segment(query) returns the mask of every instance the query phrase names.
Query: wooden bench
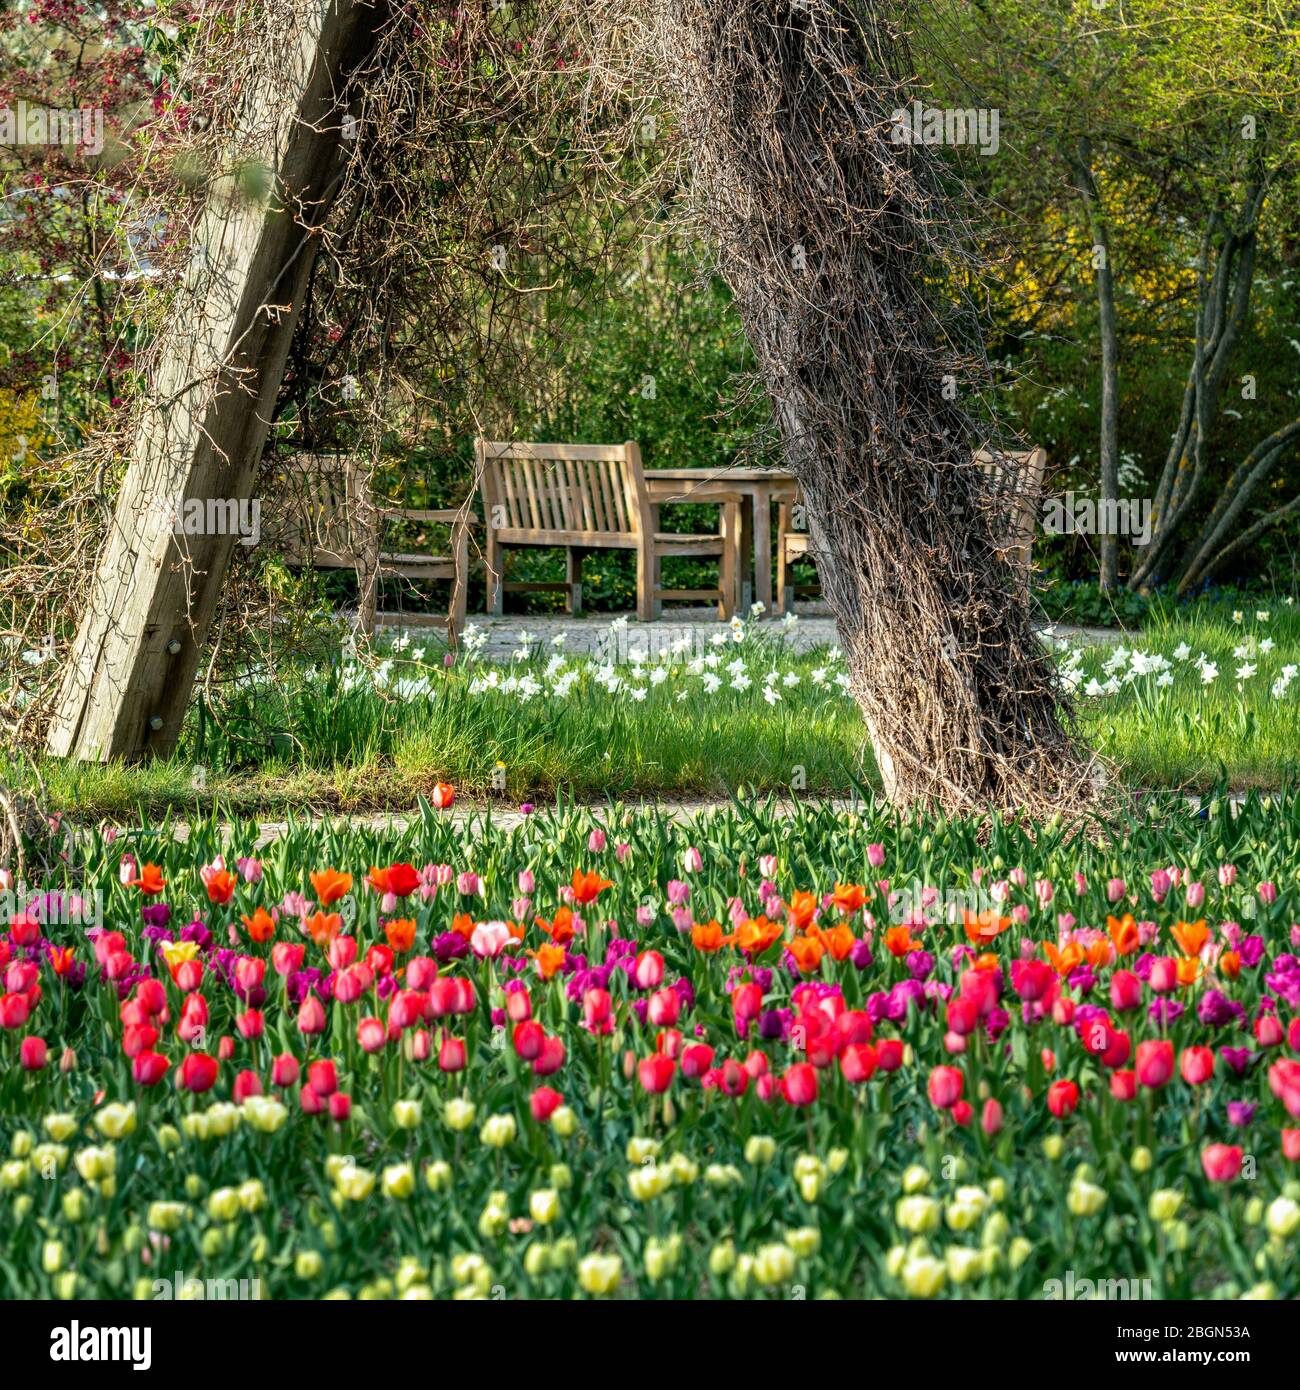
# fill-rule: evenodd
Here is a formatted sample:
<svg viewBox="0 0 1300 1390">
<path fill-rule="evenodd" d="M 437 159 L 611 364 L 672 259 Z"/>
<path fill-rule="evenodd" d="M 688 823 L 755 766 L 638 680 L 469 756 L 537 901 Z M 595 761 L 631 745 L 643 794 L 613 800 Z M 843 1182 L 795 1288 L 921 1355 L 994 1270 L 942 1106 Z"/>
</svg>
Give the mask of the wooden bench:
<svg viewBox="0 0 1300 1390">
<path fill-rule="evenodd" d="M 492 441 L 477 439 L 476 458 L 484 509 L 489 613 L 502 614 L 505 592 L 563 591 L 570 614 L 582 611 L 581 560 L 588 551 L 611 549 L 634 550 L 637 561 L 637 616 L 643 622 L 661 616 L 663 600 L 718 602 L 720 616 L 727 619 L 738 610 L 741 536 L 740 494 L 727 493 L 707 499 L 721 507 L 720 531 L 709 534 L 678 534 L 658 530 L 658 506 L 649 497 L 638 445 L 631 441 L 613 445 Z M 504 555 L 511 547 L 558 547 L 566 550 L 566 578 L 562 581 L 523 583 L 504 580 Z M 668 556 L 717 557 L 720 581 L 714 589 L 666 590 L 661 587 L 661 560 Z"/>
<path fill-rule="evenodd" d="M 454 644 L 465 624 L 468 565 L 468 528 L 476 519 L 470 509 L 430 509 L 397 507 L 375 502 L 370 493 L 368 470 L 361 460 L 345 456 L 297 454 L 289 457 L 272 471 L 273 516 L 268 530 L 287 563 L 321 570 L 352 569 L 356 570 L 362 626 L 371 633 L 376 625 L 376 597 L 379 578 L 394 576 L 415 581 L 448 580 L 452 585 L 446 622 L 449 640 Z M 385 525 L 392 520 L 447 524 L 452 528 L 450 556 L 380 550 Z"/>
<path fill-rule="evenodd" d="M 1031 556 L 1034 527 L 1047 457 L 1045 449 L 1038 447 L 1028 451 L 1010 451 L 999 454 L 985 450 L 976 451 L 972 457 L 987 478 L 992 479 L 995 492 L 1006 485 L 1006 514 L 1008 518 L 1008 531 L 999 552 L 1010 562 L 1019 566 L 1023 576 L 1022 595 L 1027 602 L 1027 574 Z M 777 611 L 790 612 L 794 597 L 820 593 L 820 587 L 813 585 L 794 586 L 791 567 L 797 559 L 815 557 L 806 526 L 793 524 L 801 517 L 802 499 L 797 493 L 779 504 L 777 547 Z M 1012 470 L 1004 470 L 1002 459 L 1011 459 L 1021 466 Z"/>
</svg>

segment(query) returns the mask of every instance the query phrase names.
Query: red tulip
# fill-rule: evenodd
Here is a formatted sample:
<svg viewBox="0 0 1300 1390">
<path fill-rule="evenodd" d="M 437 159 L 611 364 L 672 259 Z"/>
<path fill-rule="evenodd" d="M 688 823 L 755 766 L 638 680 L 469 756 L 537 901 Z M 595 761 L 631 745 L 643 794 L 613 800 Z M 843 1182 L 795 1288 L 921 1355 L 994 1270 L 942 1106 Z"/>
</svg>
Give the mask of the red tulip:
<svg viewBox="0 0 1300 1390">
<path fill-rule="evenodd" d="M 216 1058 L 201 1052 L 191 1052 L 185 1057 L 180 1070 L 180 1086 L 196 1094 L 206 1092 L 215 1084 L 219 1070 L 219 1064 Z"/>
<path fill-rule="evenodd" d="M 300 1073 L 299 1063 L 291 1054 L 285 1053 L 276 1056 L 273 1061 L 271 1074 L 272 1084 L 281 1089 L 286 1089 L 296 1084 Z"/>
<path fill-rule="evenodd" d="M 589 988 L 583 996 L 584 1025 L 589 1031 L 603 1035 L 613 1031 L 612 1013 L 613 1009 L 612 998 L 604 988 Z"/>
<path fill-rule="evenodd" d="M 424 956 L 413 957 L 406 965 L 406 981 L 410 988 L 428 992 L 438 976 L 438 964 L 434 959 Z"/>
<path fill-rule="evenodd" d="M 132 1067 L 133 1077 L 137 1084 L 147 1087 L 155 1086 L 163 1080 L 170 1067 L 170 1062 L 165 1056 L 151 1051 L 140 1052 L 134 1059 Z"/>
<path fill-rule="evenodd" d="M 748 1022 L 758 1017 L 762 1010 L 763 990 L 751 981 L 738 986 L 732 991 L 731 998 L 733 1013 L 738 1022 Z"/>
<path fill-rule="evenodd" d="M 307 1085 L 321 1097 L 328 1097 L 338 1090 L 338 1081 L 336 1065 L 332 1059 L 323 1059 L 311 1063 L 308 1068 Z"/>
<path fill-rule="evenodd" d="M 1118 1012 L 1130 1012 L 1140 1008 L 1142 996 L 1142 982 L 1137 975 L 1127 970 L 1118 970 L 1112 975 L 1110 983 L 1110 996 L 1112 1007 Z"/>
<path fill-rule="evenodd" d="M 972 1033 L 978 1028 L 980 1021 L 978 1006 L 973 999 L 957 997 L 949 1000 L 946 1012 L 947 1026 L 949 1031 L 963 1037 Z"/>
<path fill-rule="evenodd" d="M 545 1046 L 546 1036 L 543 1026 L 535 1020 L 528 1019 L 516 1025 L 513 1034 L 513 1045 L 517 1053 L 523 1060 L 533 1061 L 541 1055 Z"/>
<path fill-rule="evenodd" d="M 1256 1040 L 1260 1047 L 1267 1048 L 1278 1046 L 1283 1041 L 1284 1031 L 1281 1021 L 1273 1014 L 1262 1014 L 1255 1022 L 1254 1031 Z"/>
<path fill-rule="evenodd" d="M 928 1082 L 928 1093 L 932 1104 L 937 1108 L 946 1110 L 951 1108 L 962 1096 L 964 1081 L 963 1073 L 956 1067 L 937 1065 L 931 1071 Z"/>
<path fill-rule="evenodd" d="M 1192 1085 L 1200 1085 L 1210 1080 L 1214 1074 L 1215 1056 L 1211 1048 L 1203 1046 L 1191 1046 L 1184 1049 L 1180 1059 L 1180 1070 L 1183 1080 Z"/>
<path fill-rule="evenodd" d="M 387 1041 L 387 1030 L 382 1020 L 372 1016 L 366 1016 L 359 1021 L 357 1027 L 357 1038 L 359 1046 L 368 1054 L 374 1054 L 383 1049 Z"/>
<path fill-rule="evenodd" d="M 681 1059 L 681 1069 L 684 1077 L 694 1079 L 700 1077 L 712 1067 L 716 1049 L 706 1044 L 695 1044 L 684 1048 Z"/>
<path fill-rule="evenodd" d="M 637 1074 L 640 1085 L 647 1093 L 656 1094 L 665 1092 L 671 1083 L 676 1067 L 674 1060 L 657 1053 L 640 1061 L 637 1066 Z"/>
<path fill-rule="evenodd" d="M 718 1088 L 728 1097 L 737 1098 L 746 1093 L 750 1080 L 750 1074 L 745 1067 L 730 1057 L 716 1070 Z"/>
<path fill-rule="evenodd" d="M 1225 1182 L 1232 1181 L 1240 1174 L 1243 1158 L 1243 1151 L 1241 1147 L 1217 1143 L 1209 1146 L 1202 1153 L 1202 1165 L 1207 1178 L 1214 1182 Z"/>
<path fill-rule="evenodd" d="M 1122 1102 L 1129 1102 L 1135 1099 L 1137 1083 L 1137 1073 L 1133 1070 L 1117 1070 L 1111 1073 L 1110 1084 L 1111 1093 L 1113 1098 Z"/>
<path fill-rule="evenodd" d="M 902 1041 L 897 1039 L 883 1039 L 876 1043 L 877 1060 L 880 1070 L 889 1073 L 895 1072 L 901 1068 L 904 1058 L 904 1045 Z"/>
<path fill-rule="evenodd" d="M 302 967 L 305 956 L 305 943 L 282 942 L 274 945 L 272 949 L 272 964 L 277 974 L 286 977 L 299 971 Z"/>
<path fill-rule="evenodd" d="M 818 1082 L 816 1069 L 806 1061 L 791 1065 L 780 1080 L 781 1091 L 784 1099 L 790 1106 L 804 1106 L 812 1104 L 818 1097 Z"/>
<path fill-rule="evenodd" d="M 162 981 L 152 978 L 139 981 L 135 988 L 134 999 L 152 1016 L 165 1016 L 168 1012 L 166 994 Z"/>
<path fill-rule="evenodd" d="M 48 1058 L 48 1046 L 42 1038 L 35 1036 L 28 1036 L 23 1039 L 20 1045 L 19 1054 L 20 1066 L 27 1071 L 39 1071 L 45 1068 Z"/>
<path fill-rule="evenodd" d="M 235 1025 L 241 1036 L 247 1041 L 253 1041 L 262 1037 L 265 1029 L 264 1016 L 260 1010 L 251 1009 L 235 1016 Z"/>
<path fill-rule="evenodd" d="M 1289 1162 L 1300 1162 L 1300 1128 L 1283 1128 L 1281 1132 L 1283 1155 Z"/>
<path fill-rule="evenodd" d="M 445 1073 L 455 1073 L 464 1070 L 467 1064 L 466 1046 L 463 1040 L 449 1037 L 444 1039 L 440 1047 L 438 1064 L 441 1071 Z"/>
<path fill-rule="evenodd" d="M 664 974 L 664 958 L 658 951 L 648 950 L 638 955 L 633 966 L 632 977 L 637 987 L 644 990 L 655 989 L 661 984 Z"/>
<path fill-rule="evenodd" d="M 972 1122 L 974 1115 L 973 1108 L 967 1100 L 959 1100 L 951 1109 L 950 1114 L 956 1124 L 963 1127 L 967 1126 Z"/>
<path fill-rule="evenodd" d="M 539 1076 L 553 1075 L 563 1067 L 566 1055 L 565 1046 L 562 1039 L 556 1035 L 547 1036 L 542 1053 L 533 1063 L 534 1073 Z"/>
<path fill-rule="evenodd" d="M 0 1028 L 14 1030 L 23 1026 L 26 1022 L 30 1012 L 26 995 L 10 993 L 0 996 Z"/>
<path fill-rule="evenodd" d="M 511 989 L 505 995 L 506 1013 L 509 1020 L 516 1023 L 524 1021 L 532 1017 L 531 997 L 526 985 Z"/>
<path fill-rule="evenodd" d="M 1047 1099 L 1048 1108 L 1051 1114 L 1058 1119 L 1065 1118 L 1074 1113 L 1079 1101 L 1079 1089 L 1076 1083 L 1071 1080 L 1062 1079 L 1055 1082 L 1048 1088 Z"/>
<path fill-rule="evenodd" d="M 870 1017 L 864 1010 L 846 1010 L 836 1019 L 835 1030 L 840 1048 L 853 1044 L 866 1044 L 871 1042 L 874 1035 L 874 1028 Z"/>
<path fill-rule="evenodd" d="M 877 1068 L 877 1057 L 875 1049 L 868 1043 L 851 1043 L 844 1048 L 839 1057 L 841 1072 L 850 1084 L 862 1084 L 869 1080 Z"/>
<path fill-rule="evenodd" d="M 681 1005 L 680 997 L 673 988 L 662 988 L 650 996 L 647 1008 L 647 1020 L 656 1027 L 670 1027 L 676 1023 L 680 1015 Z"/>
<path fill-rule="evenodd" d="M 318 1035 L 324 1032 L 326 1025 L 326 1017 L 323 1003 L 313 994 L 308 994 L 303 1000 L 298 1012 L 297 1022 L 299 1031 L 308 1036 Z"/>
<path fill-rule="evenodd" d="M 548 1086 L 539 1086 L 532 1094 L 530 1098 L 530 1108 L 533 1118 L 539 1123 L 547 1123 L 556 1109 L 564 1102 L 561 1094 Z"/>
<path fill-rule="evenodd" d="M 257 1073 L 251 1070 L 243 1070 L 238 1073 L 232 1088 L 232 1098 L 236 1104 L 242 1104 L 249 1096 L 258 1096 L 263 1093 L 261 1083 Z"/>
<path fill-rule="evenodd" d="M 126 1027 L 123 1036 L 123 1051 L 127 1057 L 133 1059 L 142 1053 L 152 1050 L 159 1037 L 158 1030 L 149 1024 L 141 1025 L 137 1024 Z"/>
<path fill-rule="evenodd" d="M 982 1127 L 985 1133 L 990 1136 L 996 1135 L 1002 1128 L 1004 1115 L 1002 1103 L 991 1096 L 984 1104 L 981 1120 Z"/>
<path fill-rule="evenodd" d="M 350 1118 L 351 1110 L 351 1100 L 349 1095 L 340 1092 L 336 1092 L 329 1096 L 328 1105 L 330 1117 L 338 1123 L 344 1123 Z"/>
<path fill-rule="evenodd" d="M 1149 1040 L 1138 1044 L 1135 1061 L 1137 1080 L 1143 1086 L 1154 1089 L 1162 1087 L 1171 1079 L 1174 1069 L 1174 1044 L 1168 1040 Z"/>
</svg>

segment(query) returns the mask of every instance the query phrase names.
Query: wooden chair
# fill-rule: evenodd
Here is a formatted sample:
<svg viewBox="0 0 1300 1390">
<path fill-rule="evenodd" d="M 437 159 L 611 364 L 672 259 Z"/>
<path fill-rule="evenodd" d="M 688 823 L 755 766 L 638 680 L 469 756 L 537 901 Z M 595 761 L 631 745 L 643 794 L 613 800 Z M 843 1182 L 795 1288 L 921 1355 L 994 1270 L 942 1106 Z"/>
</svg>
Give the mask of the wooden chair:
<svg viewBox="0 0 1300 1390">
<path fill-rule="evenodd" d="M 357 574 L 362 624 L 367 632 L 375 630 L 378 579 L 391 575 L 412 580 L 450 580 L 451 592 L 446 622 L 449 640 L 454 644 L 465 625 L 468 565 L 468 528 L 476 519 L 471 509 L 430 509 L 393 507 L 375 502 L 370 495 L 368 473 L 361 461 L 350 457 L 300 454 L 289 457 L 273 471 L 271 488 L 275 499 L 272 534 L 287 563 L 317 569 L 354 569 Z M 392 520 L 442 523 L 452 527 L 451 556 L 385 551 L 379 548 L 386 523 Z"/>
<path fill-rule="evenodd" d="M 631 441 L 615 445 L 489 441 L 477 439 L 476 457 L 484 510 L 489 613 L 502 614 L 505 592 L 563 591 L 570 614 L 582 612 L 581 560 L 589 550 L 631 549 L 637 556 L 637 616 L 643 622 L 661 616 L 663 600 L 717 601 L 721 618 L 729 618 L 738 607 L 741 532 L 740 493 L 708 498 L 721 506 L 720 530 L 713 534 L 681 534 L 658 531 L 658 507 L 649 500 L 638 444 Z M 562 581 L 522 583 L 504 580 L 504 555 L 507 548 L 522 547 L 563 547 L 566 551 L 566 578 Z M 661 587 L 661 560 L 668 556 L 718 557 L 719 581 L 716 589 L 666 590 Z"/>
<path fill-rule="evenodd" d="M 1006 488 L 1006 515 L 1008 519 L 1008 533 L 1000 551 L 1009 562 L 1019 565 L 1026 578 L 1022 585 L 1022 593 L 1027 602 L 1027 576 L 1038 504 L 1047 456 L 1044 448 L 1038 447 L 1030 451 L 997 453 L 985 450 L 976 451 L 973 460 L 991 480 L 994 491 Z M 776 607 L 781 613 L 790 612 L 794 597 L 820 593 L 819 585 L 794 586 L 790 568 L 797 559 L 815 557 L 806 526 L 793 524 L 802 518 L 802 502 L 797 492 L 779 505 L 778 514 Z M 1003 469 L 1003 459 L 1014 460 L 1022 466 L 1011 470 Z"/>
</svg>

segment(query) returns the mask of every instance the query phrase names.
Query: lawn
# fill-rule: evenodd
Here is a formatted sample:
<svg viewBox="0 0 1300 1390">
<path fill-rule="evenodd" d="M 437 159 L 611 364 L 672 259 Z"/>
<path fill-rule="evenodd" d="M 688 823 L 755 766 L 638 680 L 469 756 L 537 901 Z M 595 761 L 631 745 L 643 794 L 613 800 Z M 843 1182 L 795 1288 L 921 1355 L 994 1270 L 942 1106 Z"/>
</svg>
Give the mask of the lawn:
<svg viewBox="0 0 1300 1390">
<path fill-rule="evenodd" d="M 9 928 L 0 1023 L 0 1181 L 9 1239 L 0 1266 L 0 1297 L 174 1297 L 237 1287 L 245 1297 L 1084 1297 L 1065 1280 L 1131 1279 L 1136 1297 L 1293 1298 L 1299 1293 L 1300 1029 L 1298 801 L 1195 814 L 1171 799 L 1082 843 L 1060 829 L 904 818 L 873 802 L 851 816 L 808 804 L 786 819 L 757 804 L 670 825 L 656 812 L 533 814 L 509 832 L 427 810 L 401 835 L 341 824 L 293 827 L 253 857 L 255 825 L 199 825 L 185 844 L 153 828 L 85 836 L 32 881 Z"/>
<path fill-rule="evenodd" d="M 735 624 L 699 648 L 683 645 L 642 654 L 612 625 L 608 648 L 625 659 L 573 656 L 526 639 L 527 619 L 520 619 L 520 647 L 505 665 L 485 662 L 473 629 L 450 668 L 442 645 L 427 638 L 382 637 L 374 660 L 338 659 L 251 683 L 231 700 L 218 721 L 194 714 L 177 757 L 140 768 L 46 763 L 51 804 L 104 816 L 154 815 L 220 803 L 231 813 L 280 813 L 308 806 L 323 810 L 408 809 L 446 780 L 463 796 L 504 805 L 545 801 L 562 792 L 572 798 L 721 796 L 734 789 L 842 795 L 879 785 L 841 654 L 834 648 L 795 655 L 783 639 L 782 623 Z M 1110 646 L 1065 640 L 1046 630 L 1078 699 L 1080 735 L 1115 763 L 1128 783 L 1150 788 L 1278 788 L 1300 769 L 1300 614 L 1285 600 L 1273 607 L 1238 611 L 1219 604 L 1152 610 L 1141 633 Z"/>
</svg>

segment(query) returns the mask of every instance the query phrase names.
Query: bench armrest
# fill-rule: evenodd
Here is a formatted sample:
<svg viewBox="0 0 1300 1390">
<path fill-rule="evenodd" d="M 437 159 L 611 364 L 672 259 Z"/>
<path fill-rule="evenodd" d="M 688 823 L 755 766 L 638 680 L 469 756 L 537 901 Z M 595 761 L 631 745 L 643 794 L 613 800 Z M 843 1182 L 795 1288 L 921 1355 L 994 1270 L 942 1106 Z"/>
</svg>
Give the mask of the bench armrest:
<svg viewBox="0 0 1300 1390">
<path fill-rule="evenodd" d="M 474 511 L 461 508 L 443 509 L 422 509 L 418 508 L 384 507 L 379 510 L 385 519 L 395 518 L 415 521 L 453 524 L 461 522 L 467 525 L 477 524 L 479 519 Z"/>
</svg>

